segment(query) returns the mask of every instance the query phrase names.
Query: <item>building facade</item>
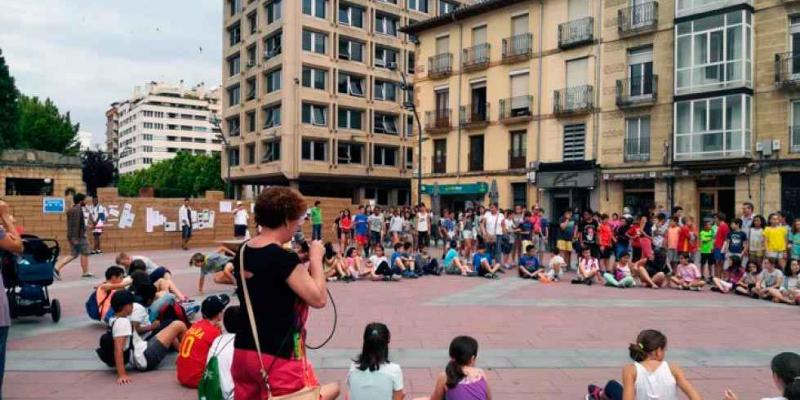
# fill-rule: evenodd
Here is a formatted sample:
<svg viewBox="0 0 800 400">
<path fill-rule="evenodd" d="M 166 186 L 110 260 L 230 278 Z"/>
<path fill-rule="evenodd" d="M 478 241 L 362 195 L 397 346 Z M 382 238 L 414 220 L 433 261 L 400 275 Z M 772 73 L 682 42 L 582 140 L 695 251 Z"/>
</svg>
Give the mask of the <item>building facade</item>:
<svg viewBox="0 0 800 400">
<path fill-rule="evenodd" d="M 156 162 L 172 158 L 179 152 L 183 151 L 195 154 L 219 154 L 222 149 L 222 138 L 219 137 L 220 131 L 214 124 L 220 113 L 219 88 L 208 90 L 201 84 L 187 90 L 180 85 L 150 82 L 143 88 L 137 87 L 130 99 L 113 103 L 107 112 L 106 139 L 107 151 L 113 156 L 120 174 L 127 173 L 146 168 Z"/>
<path fill-rule="evenodd" d="M 412 75 L 415 62 L 413 38 L 398 31 L 401 26 L 452 11 L 460 2 L 441 0 L 258 0 L 228 0 L 224 3 L 223 60 L 223 131 L 229 143 L 223 158 L 223 172 L 229 168 L 237 193 L 246 197 L 267 185 L 292 185 L 307 195 L 350 198 L 354 201 L 372 200 L 379 204 L 410 204 L 409 184 L 412 176 L 416 142 L 412 117 L 402 104 L 408 99 L 402 84 L 404 75 Z"/>
</svg>

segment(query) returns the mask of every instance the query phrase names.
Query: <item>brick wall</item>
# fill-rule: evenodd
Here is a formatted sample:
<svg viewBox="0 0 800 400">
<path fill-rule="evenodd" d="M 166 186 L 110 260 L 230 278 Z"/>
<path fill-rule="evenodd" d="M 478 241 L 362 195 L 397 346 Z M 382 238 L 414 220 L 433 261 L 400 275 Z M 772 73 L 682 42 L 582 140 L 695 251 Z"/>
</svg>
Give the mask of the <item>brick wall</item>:
<svg viewBox="0 0 800 400">
<path fill-rule="evenodd" d="M 51 179 L 52 179 L 54 187 L 53 192 L 53 196 L 62 196 L 67 188 L 73 188 L 80 192 L 86 192 L 85 185 L 82 179 L 82 172 L 80 168 L 58 168 L 36 167 L 10 166 L 5 165 L 2 168 L 3 172 L 0 175 L 0 187 L 5 194 L 6 178 Z"/>
</svg>

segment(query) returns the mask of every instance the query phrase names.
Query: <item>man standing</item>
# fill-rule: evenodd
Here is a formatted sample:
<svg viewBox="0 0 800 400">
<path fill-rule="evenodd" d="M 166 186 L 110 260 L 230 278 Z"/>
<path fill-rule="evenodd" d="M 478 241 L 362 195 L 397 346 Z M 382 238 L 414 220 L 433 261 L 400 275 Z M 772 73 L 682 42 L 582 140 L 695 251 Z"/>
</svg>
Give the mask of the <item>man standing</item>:
<svg viewBox="0 0 800 400">
<path fill-rule="evenodd" d="M 370 234 L 369 240 L 370 244 L 370 249 L 377 244 L 382 243 L 383 237 L 383 225 L 384 220 L 383 216 L 379 207 L 374 207 L 373 214 L 368 217 L 368 223 Z"/>
<path fill-rule="evenodd" d="M 743 214 L 741 218 L 742 222 L 741 230 L 746 233 L 748 233 L 752 225 L 754 214 L 754 205 L 750 202 L 744 202 L 742 208 Z"/>
<path fill-rule="evenodd" d="M 498 205 L 494 203 L 490 205 L 490 210 L 485 213 L 483 220 L 483 228 L 487 251 L 491 258 L 496 261 L 500 259 L 500 250 L 498 242 L 498 237 L 504 234 L 503 228 L 505 218 L 502 213 L 498 213 Z"/>
<path fill-rule="evenodd" d="M 234 237 L 237 239 L 244 239 L 247 235 L 247 229 L 249 216 L 246 210 L 241 201 L 237 201 L 236 205 L 236 209 L 234 213 Z"/>
<path fill-rule="evenodd" d="M 86 234 L 87 230 L 86 221 L 84 217 L 85 200 L 86 196 L 81 193 L 76 193 L 73 198 L 74 206 L 66 212 L 67 222 L 67 238 L 70 244 L 71 254 L 60 263 L 56 268 L 55 275 L 57 279 L 61 279 L 61 270 L 68 264 L 79 257 L 82 271 L 81 278 L 91 278 L 95 276 L 89 272 L 88 265 L 89 246 Z"/>
<path fill-rule="evenodd" d="M 192 234 L 192 211 L 189 198 L 185 198 L 184 203 L 179 210 L 179 218 L 181 226 L 182 238 L 182 250 L 188 250 L 188 243 L 191 238 Z"/>
<path fill-rule="evenodd" d="M 429 246 L 430 237 L 431 219 L 426 207 L 424 203 L 418 205 L 418 210 L 416 215 L 417 245 L 418 249 Z"/>
<path fill-rule="evenodd" d="M 95 195 L 92 199 L 92 205 L 89 210 L 89 214 L 90 224 L 93 230 L 94 248 L 90 254 L 102 254 L 101 245 L 101 236 L 103 232 L 104 225 L 106 218 L 106 208 L 100 204 L 97 196 Z"/>
<path fill-rule="evenodd" d="M 310 211 L 310 215 L 312 226 L 312 240 L 322 240 L 322 212 L 320 206 L 320 201 L 315 201 L 314 206 Z"/>
</svg>

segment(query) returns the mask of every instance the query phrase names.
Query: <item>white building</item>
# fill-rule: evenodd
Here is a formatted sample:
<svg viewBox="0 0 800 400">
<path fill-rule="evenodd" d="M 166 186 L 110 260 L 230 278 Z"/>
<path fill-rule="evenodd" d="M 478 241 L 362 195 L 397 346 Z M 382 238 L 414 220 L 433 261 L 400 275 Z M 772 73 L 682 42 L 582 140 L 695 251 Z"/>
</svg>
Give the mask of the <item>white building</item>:
<svg viewBox="0 0 800 400">
<path fill-rule="evenodd" d="M 180 151 L 186 151 L 195 154 L 216 154 L 222 150 L 222 142 L 218 136 L 219 132 L 210 121 L 220 112 L 218 88 L 208 90 L 201 84 L 187 90 L 180 85 L 151 82 L 143 88 L 137 86 L 131 99 L 112 103 L 111 108 L 106 114 L 108 119 L 114 119 L 107 126 L 107 150 L 113 154 L 121 174 L 127 173 L 146 168 L 156 162 L 172 158 Z"/>
</svg>

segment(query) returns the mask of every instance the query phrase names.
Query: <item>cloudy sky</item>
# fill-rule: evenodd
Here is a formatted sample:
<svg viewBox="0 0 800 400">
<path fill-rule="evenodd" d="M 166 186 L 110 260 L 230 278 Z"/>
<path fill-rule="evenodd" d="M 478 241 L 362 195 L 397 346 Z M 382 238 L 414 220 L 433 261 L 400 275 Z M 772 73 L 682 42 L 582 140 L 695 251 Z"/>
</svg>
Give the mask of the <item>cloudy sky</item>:
<svg viewBox="0 0 800 400">
<path fill-rule="evenodd" d="M 212 86 L 219 85 L 221 73 L 221 40 L 222 2 L 218 0 L 35 0 L 31 1 L 9 0 L 0 2 L 0 46 L 19 90 L 25 94 L 52 98 L 62 111 L 70 111 L 73 121 L 80 122 L 82 131 L 92 132 L 93 142 L 105 142 L 105 113 L 110 103 L 131 96 L 134 87 L 150 81 L 183 82 L 187 86 L 202 82 Z"/>
</svg>

